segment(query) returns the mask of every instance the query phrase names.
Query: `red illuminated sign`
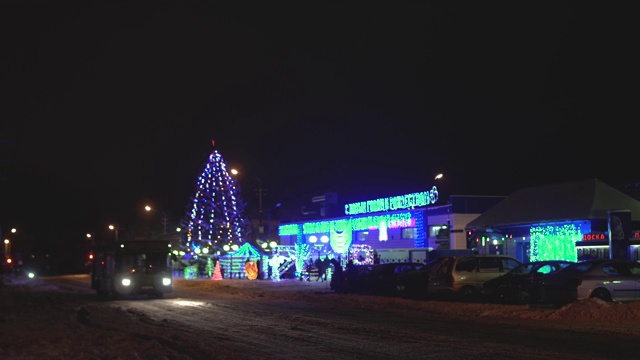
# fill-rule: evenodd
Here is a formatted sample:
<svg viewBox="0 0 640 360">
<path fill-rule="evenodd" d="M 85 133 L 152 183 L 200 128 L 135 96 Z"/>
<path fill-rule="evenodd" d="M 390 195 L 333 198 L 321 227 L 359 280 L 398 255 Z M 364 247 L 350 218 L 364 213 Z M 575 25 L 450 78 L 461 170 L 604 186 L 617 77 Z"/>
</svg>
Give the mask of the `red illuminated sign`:
<svg viewBox="0 0 640 360">
<path fill-rule="evenodd" d="M 582 241 L 604 241 L 608 239 L 604 236 L 606 235 L 601 233 L 599 234 L 584 234 L 583 237 Z"/>
</svg>

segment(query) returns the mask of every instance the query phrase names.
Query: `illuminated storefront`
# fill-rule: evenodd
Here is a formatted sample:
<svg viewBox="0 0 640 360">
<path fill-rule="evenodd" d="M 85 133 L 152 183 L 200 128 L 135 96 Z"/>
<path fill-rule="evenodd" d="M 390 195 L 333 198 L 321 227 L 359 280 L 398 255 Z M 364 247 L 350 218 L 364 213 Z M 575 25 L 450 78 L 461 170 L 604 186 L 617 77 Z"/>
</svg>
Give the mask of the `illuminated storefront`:
<svg viewBox="0 0 640 360">
<path fill-rule="evenodd" d="M 479 253 L 501 253 L 514 256 L 522 261 L 530 261 L 550 259 L 562 259 L 574 261 L 595 258 L 625 258 L 638 260 L 638 248 L 640 244 L 640 231 L 634 230 L 640 227 L 640 202 L 613 188 L 595 179 L 578 182 L 523 189 L 516 192 L 469 223 L 465 229 L 469 248 Z M 612 219 L 616 219 L 622 235 L 617 255 L 612 254 L 611 249 L 617 245 L 609 235 L 612 224 Z"/>
<path fill-rule="evenodd" d="M 505 197 L 463 197 L 451 196 L 445 204 L 440 204 L 438 190 L 435 186 L 426 191 L 344 204 L 344 216 L 336 218 L 290 223 L 280 225 L 278 231 L 281 247 L 291 250 L 297 254 L 296 267 L 300 270 L 305 262 L 317 258 L 331 257 L 340 258 L 343 264 L 350 260 L 357 264 L 363 264 L 377 262 L 401 262 L 405 261 L 426 262 L 431 251 L 438 250 L 466 249 L 466 240 L 464 234 L 464 225 L 489 207 L 494 205 Z M 475 209 L 473 213 L 455 211 L 458 207 L 462 209 Z"/>
</svg>

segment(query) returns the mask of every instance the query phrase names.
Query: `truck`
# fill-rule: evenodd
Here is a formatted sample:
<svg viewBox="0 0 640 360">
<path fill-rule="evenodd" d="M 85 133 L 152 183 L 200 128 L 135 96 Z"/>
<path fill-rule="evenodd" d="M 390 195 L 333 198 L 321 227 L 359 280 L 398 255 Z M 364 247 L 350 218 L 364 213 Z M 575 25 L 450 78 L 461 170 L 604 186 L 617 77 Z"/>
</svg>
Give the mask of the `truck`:
<svg viewBox="0 0 640 360">
<path fill-rule="evenodd" d="M 165 294 L 173 292 L 173 281 L 171 267 L 171 249 L 169 241 L 161 240 L 148 240 L 133 240 L 98 244 L 93 251 L 93 260 L 91 266 L 91 288 L 96 291 L 98 297 L 102 299 L 135 295 L 144 295 L 154 298 L 162 298 Z"/>
</svg>

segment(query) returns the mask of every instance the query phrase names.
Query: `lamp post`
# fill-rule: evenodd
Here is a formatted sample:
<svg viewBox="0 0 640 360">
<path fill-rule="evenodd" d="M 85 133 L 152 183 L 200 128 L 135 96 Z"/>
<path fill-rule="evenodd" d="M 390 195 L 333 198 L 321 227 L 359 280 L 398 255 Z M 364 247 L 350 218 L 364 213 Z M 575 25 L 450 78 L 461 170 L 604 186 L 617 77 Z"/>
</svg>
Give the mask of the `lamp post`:
<svg viewBox="0 0 640 360">
<path fill-rule="evenodd" d="M 447 199 L 447 228 L 446 228 L 448 236 L 448 240 L 449 244 L 448 247 L 451 248 L 451 224 L 450 215 L 451 209 L 450 196 L 446 180 L 443 173 L 438 173 L 434 178 L 434 180 L 440 183 L 439 189 L 439 193 L 445 195 Z"/>
<path fill-rule="evenodd" d="M 258 193 L 258 202 L 259 222 L 259 226 L 262 226 L 262 222 L 263 218 L 262 214 L 263 214 L 262 206 L 262 202 L 263 190 L 261 180 L 260 178 L 256 178 L 258 182 L 257 195 Z"/>
<path fill-rule="evenodd" d="M 155 209 L 150 206 L 146 205 L 145 208 L 146 211 L 149 212 L 153 210 L 154 211 L 160 212 L 162 214 L 162 218 L 164 234 L 166 237 L 167 233 L 167 217 L 165 212 L 160 210 Z"/>
<path fill-rule="evenodd" d="M 118 230 L 119 230 L 117 225 L 111 225 L 111 223 L 108 227 L 110 230 L 115 231 L 115 241 L 117 244 L 118 240 Z M 90 238 L 90 234 L 88 234 L 89 239 Z"/>
<path fill-rule="evenodd" d="M 10 253 L 11 241 L 7 238 L 5 238 L 4 241 L 4 248 L 5 246 L 4 254 L 6 259 L 9 259 L 10 257 Z M 14 234 L 17 232 L 17 228 L 13 228 L 9 231 L 13 234 Z"/>
</svg>

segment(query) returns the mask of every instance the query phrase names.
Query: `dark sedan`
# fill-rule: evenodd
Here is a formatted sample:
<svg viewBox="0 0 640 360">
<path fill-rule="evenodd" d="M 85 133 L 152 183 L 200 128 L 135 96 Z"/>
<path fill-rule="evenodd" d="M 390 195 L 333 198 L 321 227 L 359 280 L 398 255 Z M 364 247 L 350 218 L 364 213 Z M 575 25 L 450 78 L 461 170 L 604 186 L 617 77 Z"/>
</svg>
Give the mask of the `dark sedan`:
<svg viewBox="0 0 640 360">
<path fill-rule="evenodd" d="M 493 302 L 515 304 L 526 304 L 539 299 L 538 288 L 538 284 L 546 274 L 554 273 L 575 262 L 563 260 L 543 260 L 525 263 L 513 269 L 501 276 L 487 281 L 483 284 L 482 294 L 486 300 Z"/>
<path fill-rule="evenodd" d="M 403 298 L 416 299 L 425 299 L 428 297 L 427 288 L 431 271 L 440 266 L 444 257 L 441 257 L 426 264 L 419 269 L 404 273 L 398 275 L 396 279 L 396 295 Z"/>
<path fill-rule="evenodd" d="M 390 263 L 386 263 L 373 265 L 370 270 L 362 274 L 359 279 L 358 290 L 359 293 L 368 294 L 388 296 L 395 296 L 397 289 L 397 278 L 402 274 L 417 270 L 425 266 L 421 263 L 399 262 L 394 262 Z"/>
<path fill-rule="evenodd" d="M 375 265 L 371 264 L 363 264 L 361 265 L 353 265 L 340 272 L 336 272 L 332 277 L 330 281 L 330 289 L 338 293 L 355 293 L 360 292 L 360 279 L 369 272 L 370 272 Z"/>
</svg>

